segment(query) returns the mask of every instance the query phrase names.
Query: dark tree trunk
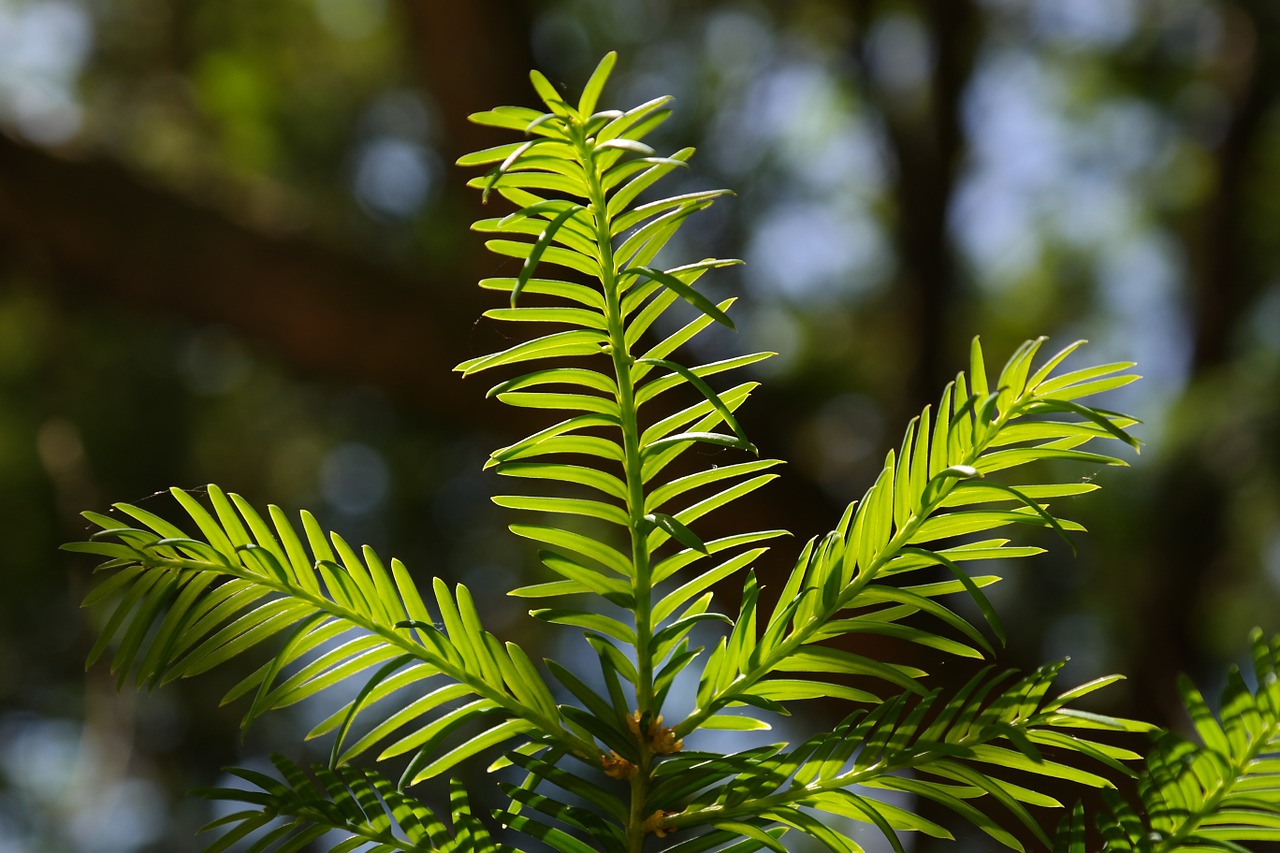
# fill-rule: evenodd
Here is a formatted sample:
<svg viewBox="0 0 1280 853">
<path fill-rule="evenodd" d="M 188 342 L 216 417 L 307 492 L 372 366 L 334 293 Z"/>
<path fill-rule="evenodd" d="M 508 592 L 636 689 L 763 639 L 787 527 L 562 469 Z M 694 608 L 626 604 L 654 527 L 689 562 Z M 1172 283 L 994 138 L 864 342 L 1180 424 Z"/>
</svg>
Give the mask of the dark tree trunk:
<svg viewBox="0 0 1280 853">
<path fill-rule="evenodd" d="M 1249 237 L 1249 223 L 1257 208 L 1250 202 L 1264 123 L 1277 104 L 1280 88 L 1280 10 L 1265 0 L 1222 4 L 1223 36 L 1216 80 L 1232 110 L 1224 133 L 1212 152 L 1215 193 L 1190 222 L 1188 238 L 1190 269 L 1188 306 L 1192 325 L 1191 392 L 1223 379 L 1222 372 L 1232 361 L 1232 344 L 1266 275 L 1259 266 L 1261 248 Z M 1137 624 L 1142 626 L 1138 669 L 1132 675 L 1140 705 L 1137 712 L 1162 723 L 1180 725 L 1185 717 L 1175 686 L 1178 674 L 1201 675 L 1210 665 L 1201 637 L 1208 592 L 1229 581 L 1234 570 L 1227 553 L 1231 534 L 1228 516 L 1232 487 L 1203 444 L 1212 420 L 1197 412 L 1200 439 L 1175 448 L 1162 469 L 1147 520 L 1143 539 L 1151 544 L 1144 560 L 1149 591 L 1139 606 Z"/>
</svg>

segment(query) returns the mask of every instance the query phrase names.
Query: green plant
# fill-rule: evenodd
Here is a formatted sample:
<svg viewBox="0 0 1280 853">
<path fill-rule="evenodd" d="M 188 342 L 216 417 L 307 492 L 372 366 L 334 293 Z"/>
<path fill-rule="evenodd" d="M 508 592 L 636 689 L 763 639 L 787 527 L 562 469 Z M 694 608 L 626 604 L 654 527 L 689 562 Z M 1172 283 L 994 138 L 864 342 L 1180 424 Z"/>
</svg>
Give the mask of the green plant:
<svg viewBox="0 0 1280 853">
<path fill-rule="evenodd" d="M 116 505 L 123 517 L 86 513 L 101 532 L 69 548 L 105 557 L 108 575 L 85 602 L 115 604 L 89 660 L 113 647 L 111 668 L 147 687 L 198 674 L 269 643 L 267 658 L 225 697 L 249 702 L 243 722 L 354 681 L 360 688 L 310 734 L 332 738 L 330 762 L 307 771 L 277 756 L 278 777 L 235 771 L 257 789 L 205 792 L 245 807 L 210 826 L 222 830 L 211 851 L 256 837 L 252 850 L 299 850 L 339 829 L 330 850 L 500 851 L 522 833 L 560 851 L 785 851 L 794 832 L 837 852 L 863 849 L 840 828 L 851 821 L 874 826 L 899 851 L 898 833 L 951 834 L 910 806 L 927 800 L 1017 850 L 1020 835 L 1053 846 L 1032 810 L 1060 805 L 1033 785 L 1038 776 L 1099 788 L 1139 755 L 1108 740 L 1107 732 L 1142 732 L 1151 726 L 1075 709 L 1076 700 L 1115 680 L 1107 677 L 1049 698 L 1058 663 L 1021 677 L 985 668 L 957 690 L 943 691 L 914 665 L 859 654 L 856 637 L 879 634 L 942 657 L 991 658 L 1003 630 L 983 590 L 1000 578 L 964 570 L 1039 553 L 993 534 L 1011 526 L 1050 528 L 1066 540 L 1080 526 L 1053 513 L 1050 502 L 1096 489 L 1090 482 L 1011 482 L 1045 459 L 1121 466 L 1117 457 L 1081 448 L 1108 439 L 1138 446 L 1126 430 L 1135 420 L 1078 401 L 1133 381 L 1126 363 L 1059 371 L 1077 343 L 1036 365 L 1040 340 L 1021 345 L 991 381 L 976 339 L 968 369 L 911 423 L 874 484 L 825 537 L 807 543 L 776 594 L 766 592 L 751 568 L 779 529 L 703 539 L 700 521 L 769 483 L 776 460 L 759 459 L 735 415 L 756 385 L 749 380 L 715 391 L 723 375 L 765 359 L 765 352 L 691 366 L 678 359 L 683 346 L 714 322 L 731 327 L 731 298 L 715 303 L 696 287 L 704 273 L 737 262 L 711 259 L 670 267 L 658 259 L 686 218 L 725 194 L 719 190 L 641 201 L 649 187 L 691 158 L 690 148 L 660 158 L 641 140 L 669 115 L 665 97 L 624 112 L 597 110 L 596 101 L 614 63 L 609 55 L 572 106 L 537 72 L 532 79 L 547 111 L 503 106 L 472 118 L 526 138 L 463 157 L 461 165 L 490 167 L 470 185 L 515 204 L 515 213 L 477 223 L 494 252 L 523 261 L 518 275 L 480 283 L 510 298 L 487 316 L 555 330 L 458 366 L 463 375 L 517 368 L 489 391 L 505 404 L 559 412 L 555 424 L 493 453 L 488 466 L 532 491 L 494 500 L 533 519 L 510 529 L 537 544 L 550 579 L 509 593 L 536 602 L 535 618 L 583 632 L 600 670 L 596 679 L 549 660 L 544 668 L 485 630 L 470 590 L 435 579 L 423 596 L 402 564 L 350 546 L 302 512 L 300 527 L 274 506 L 263 517 L 241 498 L 209 486 L 207 506 L 180 489 L 172 492 L 195 530 L 187 530 L 137 506 Z M 1191 688 L 1184 689 L 1203 747 L 1165 736 L 1156 746 L 1142 791 L 1145 815 L 1113 796 L 1103 820 L 1109 849 L 1241 849 L 1231 843 L 1277 833 L 1277 646 L 1258 640 L 1256 695 L 1233 678 L 1220 727 Z M 725 755 L 696 749 L 705 729 L 766 730 L 762 716 L 817 698 L 843 700 L 852 711 L 840 725 L 797 744 L 763 744 Z M 449 825 L 415 798 L 413 788 L 483 754 L 498 755 L 491 769 L 515 767 L 519 784 L 500 783 L 510 805 L 490 820 L 473 813 L 455 781 Z M 1083 850 L 1085 818 L 1077 808 L 1057 836 L 1060 850 Z M 673 718 L 668 700 L 680 675 L 697 682 L 692 709 Z M 740 584 L 742 605 L 731 616 L 713 609 L 713 587 Z M 398 784 L 351 762 L 369 757 L 402 770 Z M 967 595 L 986 627 L 949 603 Z M 715 456 L 686 452 L 697 444 L 722 448 Z"/>
</svg>

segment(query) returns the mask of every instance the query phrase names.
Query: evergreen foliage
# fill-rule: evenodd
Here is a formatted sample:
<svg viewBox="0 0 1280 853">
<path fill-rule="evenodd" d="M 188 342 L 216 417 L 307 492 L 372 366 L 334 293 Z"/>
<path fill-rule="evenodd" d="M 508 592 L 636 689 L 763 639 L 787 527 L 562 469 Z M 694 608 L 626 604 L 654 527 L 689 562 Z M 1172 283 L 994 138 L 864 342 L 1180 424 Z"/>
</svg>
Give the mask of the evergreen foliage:
<svg viewBox="0 0 1280 853">
<path fill-rule="evenodd" d="M 1060 663 L 1020 676 L 986 667 L 957 690 L 939 688 L 912 661 L 869 657 L 854 640 L 869 633 L 941 658 L 993 659 L 1004 630 L 983 589 L 999 581 L 992 567 L 1042 551 L 1004 538 L 1012 528 L 1045 527 L 1069 542 L 1080 526 L 1057 513 L 1057 501 L 1094 491 L 1092 482 L 1044 480 L 1044 460 L 1124 465 L 1098 444 L 1117 440 L 1136 448 L 1131 418 L 1080 401 L 1135 380 L 1125 362 L 1065 370 L 1076 343 L 1040 360 L 1041 340 L 1026 342 L 992 375 L 975 339 L 968 367 L 911 424 L 874 483 L 825 536 L 807 543 L 775 593 L 760 583 L 752 566 L 782 530 L 749 530 L 708 539 L 703 517 L 723 514 L 775 477 L 736 417 L 757 383 L 726 378 L 770 356 L 767 352 L 690 364 L 688 344 L 715 323 L 732 328 L 732 299 L 714 301 L 698 287 L 705 274 L 739 261 L 712 258 L 668 266 L 665 251 L 686 219 L 726 194 L 711 190 L 649 200 L 649 190 L 694 153 L 660 156 L 642 140 L 669 116 L 668 97 L 624 111 L 597 109 L 614 57 L 606 56 L 572 105 L 540 73 L 531 75 L 545 110 L 503 106 L 472 118 L 524 137 L 462 158 L 461 165 L 488 169 L 470 185 L 514 205 L 515 212 L 476 223 L 494 253 L 522 261 L 517 275 L 480 282 L 508 299 L 486 316 L 546 331 L 457 367 L 465 376 L 493 370 L 504 375 L 488 392 L 506 404 L 549 411 L 553 424 L 492 454 L 487 466 L 523 487 L 494 501 L 522 515 L 511 532 L 536 544 L 547 579 L 508 593 L 532 601 L 534 618 L 583 633 L 600 672 L 585 674 L 548 659 L 544 665 L 485 630 L 473 592 L 437 579 L 420 591 L 406 567 L 328 533 L 305 511 L 297 522 L 210 485 L 206 501 L 173 489 L 186 520 L 178 525 L 139 507 L 118 503 L 119 516 L 85 513 L 102 531 L 67 548 L 103 556 L 105 577 L 85 602 L 113 608 L 90 661 L 109 654 L 113 672 L 146 688 L 200 673 L 258 650 L 259 664 L 225 696 L 247 703 L 244 726 L 266 712 L 332 692 L 339 707 L 310 733 L 332 740 L 330 763 L 307 772 L 276 756 L 280 777 L 235 771 L 257 789 L 204 792 L 246 807 L 214 823 L 214 852 L 253 837 L 252 850 L 294 851 L 321 841 L 330 850 L 501 851 L 525 834 L 561 851 L 786 851 L 798 833 L 835 852 L 863 849 L 842 829 L 850 820 L 875 827 L 897 851 L 906 832 L 950 839 L 950 830 L 916 809 L 929 801 L 1015 850 L 1026 837 L 1053 848 L 1039 812 L 1062 805 L 1035 786 L 1045 776 L 1104 790 L 1139 757 L 1113 735 L 1153 731 L 1152 726 L 1077 709 L 1076 702 L 1116 678 L 1051 693 Z M 1182 691 L 1203 745 L 1160 734 L 1140 781 L 1138 807 L 1112 795 L 1098 821 L 1108 850 L 1242 849 L 1237 842 L 1278 836 L 1276 644 L 1255 639 L 1257 691 L 1232 675 L 1219 722 L 1189 684 Z M 843 723 L 794 745 L 774 742 L 726 755 L 697 749 L 700 731 L 768 729 L 761 712 L 784 713 L 818 697 L 848 703 Z M 520 771 L 520 785 L 502 784 L 511 805 L 491 818 L 475 814 L 453 781 L 449 826 L 414 798 L 415 788 L 483 755 Z M 1077 807 L 1056 838 L 1059 851 L 1084 851 L 1088 818 Z M 729 582 L 743 589 L 736 613 L 714 607 L 714 588 Z M 673 712 L 672 692 L 680 675 L 695 686 L 692 710 Z M 353 761 L 400 767 L 398 784 Z"/>
</svg>

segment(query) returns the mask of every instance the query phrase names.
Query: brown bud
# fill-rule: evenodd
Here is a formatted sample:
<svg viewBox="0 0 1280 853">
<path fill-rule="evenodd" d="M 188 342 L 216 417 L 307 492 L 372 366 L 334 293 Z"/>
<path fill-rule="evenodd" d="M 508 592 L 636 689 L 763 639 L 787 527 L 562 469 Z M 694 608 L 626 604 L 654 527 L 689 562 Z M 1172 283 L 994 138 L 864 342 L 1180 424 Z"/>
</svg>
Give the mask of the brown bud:
<svg viewBox="0 0 1280 853">
<path fill-rule="evenodd" d="M 683 747 L 683 740 L 676 738 L 672 729 L 667 727 L 660 727 L 655 731 L 650 732 L 650 746 L 655 754 L 664 755 L 681 751 Z"/>
<path fill-rule="evenodd" d="M 662 715 L 657 715 L 647 725 L 644 737 L 650 748 L 655 754 L 664 755 L 681 751 L 683 747 L 683 741 L 675 737 L 672 728 L 662 726 L 663 719 Z M 641 737 L 641 713 L 637 710 L 627 717 L 628 727 L 637 738 Z"/>
<path fill-rule="evenodd" d="M 641 826 L 646 833 L 652 833 L 661 838 L 676 831 L 675 828 L 669 828 L 664 825 L 667 817 L 674 816 L 677 812 L 667 812 L 658 810 L 648 817 Z"/>
<path fill-rule="evenodd" d="M 605 773 L 612 778 L 619 779 L 626 779 L 634 776 L 637 770 L 636 766 L 612 750 L 609 756 L 601 756 L 600 759 Z"/>
</svg>

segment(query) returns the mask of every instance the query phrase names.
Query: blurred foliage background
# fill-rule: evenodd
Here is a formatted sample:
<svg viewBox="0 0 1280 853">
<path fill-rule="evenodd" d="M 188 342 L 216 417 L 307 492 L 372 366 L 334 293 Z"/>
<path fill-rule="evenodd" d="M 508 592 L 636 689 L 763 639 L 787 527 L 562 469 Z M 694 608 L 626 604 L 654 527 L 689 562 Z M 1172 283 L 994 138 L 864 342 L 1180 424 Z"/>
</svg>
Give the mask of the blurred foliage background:
<svg viewBox="0 0 1280 853">
<path fill-rule="evenodd" d="M 688 187 L 728 186 L 738 193 L 696 223 L 685 261 L 717 254 L 749 261 L 712 282 L 725 293 L 740 292 L 739 333 L 716 346 L 779 350 L 744 421 L 762 451 L 792 463 L 752 509 L 803 539 L 826 530 L 865 488 L 909 419 L 960 368 L 975 333 L 995 359 L 1026 337 L 1090 338 L 1083 360 L 1136 360 L 1147 379 L 1106 402 L 1143 418 L 1144 451 L 1130 471 L 1069 471 L 1105 485 L 1069 513 L 1089 526 L 1077 559 L 1047 534 L 1049 553 L 1018 569 L 999 595 L 1011 639 L 1004 663 L 1023 667 L 1069 654 L 1075 681 L 1116 670 L 1131 675 L 1107 709 L 1175 725 L 1173 677 L 1187 671 L 1212 690 L 1225 663 L 1244 656 L 1248 627 L 1280 628 L 1280 6 L 1271 0 L 534 0 L 222 0 L 0 0 L 0 666 L 0 853 L 191 850 L 211 807 L 183 793 L 218 780 L 220 767 L 291 747 L 310 711 L 266 719 L 241 742 L 236 709 L 216 707 L 232 673 L 144 696 L 118 691 L 105 667 L 82 671 L 95 628 L 77 604 L 90 583 L 87 563 L 55 549 L 86 532 L 77 511 L 214 481 L 259 503 L 314 509 L 325 524 L 415 568 L 493 591 L 518 583 L 530 560 L 486 498 L 495 486 L 478 472 L 486 453 L 528 428 L 450 373 L 453 364 L 501 343 L 474 281 L 507 269 L 466 230 L 479 205 L 451 164 L 460 153 L 502 140 L 464 117 L 496 103 L 532 103 L 526 72 L 533 65 L 575 90 L 606 49 L 622 53 L 606 105 L 623 107 L 669 92 L 679 99 L 658 148 L 698 147 Z M 534 644 L 518 607 L 498 596 L 487 605 L 491 629 Z"/>
</svg>

